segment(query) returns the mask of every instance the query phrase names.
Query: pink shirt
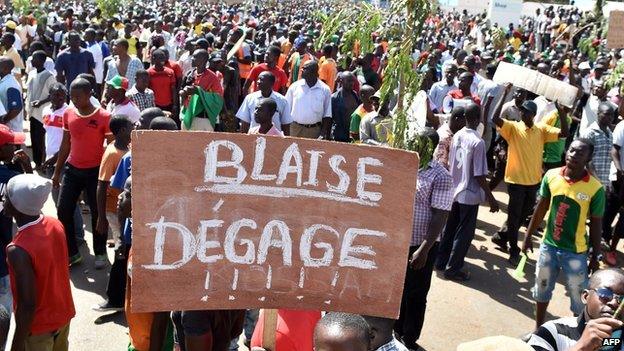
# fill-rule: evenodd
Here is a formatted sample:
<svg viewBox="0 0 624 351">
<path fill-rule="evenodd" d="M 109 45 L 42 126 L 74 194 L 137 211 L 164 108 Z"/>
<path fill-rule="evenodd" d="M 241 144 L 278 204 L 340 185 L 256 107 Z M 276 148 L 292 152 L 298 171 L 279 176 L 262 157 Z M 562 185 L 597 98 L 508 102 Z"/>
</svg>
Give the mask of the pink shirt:
<svg viewBox="0 0 624 351">
<path fill-rule="evenodd" d="M 271 128 L 265 135 L 275 136 L 279 136 L 282 137 L 285 135 L 273 125 Z M 260 126 L 256 126 L 249 129 L 248 134 L 261 134 L 260 131 Z"/>
</svg>

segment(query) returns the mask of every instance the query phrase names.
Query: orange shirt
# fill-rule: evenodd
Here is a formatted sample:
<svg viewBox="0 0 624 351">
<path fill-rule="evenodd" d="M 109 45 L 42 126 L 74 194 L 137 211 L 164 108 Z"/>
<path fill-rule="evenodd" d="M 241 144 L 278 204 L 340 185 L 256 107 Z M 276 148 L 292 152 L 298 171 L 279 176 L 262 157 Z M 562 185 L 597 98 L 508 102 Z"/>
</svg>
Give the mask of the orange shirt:
<svg viewBox="0 0 624 351">
<path fill-rule="evenodd" d="M 287 58 L 287 56 L 286 55 L 282 53 L 279 58 L 278 61 L 277 67 L 284 69 Z"/>
<path fill-rule="evenodd" d="M 337 73 L 337 65 L 334 59 L 330 58 L 325 59 L 321 58 L 322 62 L 319 69 L 319 78 L 326 83 L 329 87 L 331 92 L 334 92 L 335 85 Z"/>
<path fill-rule="evenodd" d="M 112 177 L 115 173 L 122 156 L 128 151 L 117 149 L 113 142 L 107 146 L 102 159 L 99 170 L 98 181 L 110 182 Z M 109 186 L 107 190 L 106 201 L 106 211 L 116 213 L 117 209 L 117 199 L 121 191 L 118 189 Z"/>
<path fill-rule="evenodd" d="M 304 65 L 307 61 L 312 60 L 312 56 L 308 52 L 301 58 L 299 52 L 295 52 L 291 57 L 289 61 L 290 68 L 289 79 L 289 84 L 291 84 L 298 80 L 302 78 L 301 76 L 302 70 Z"/>
<path fill-rule="evenodd" d="M 284 55 L 288 55 L 293 46 L 293 45 L 289 40 L 285 40 L 281 45 L 281 50 Z"/>
</svg>

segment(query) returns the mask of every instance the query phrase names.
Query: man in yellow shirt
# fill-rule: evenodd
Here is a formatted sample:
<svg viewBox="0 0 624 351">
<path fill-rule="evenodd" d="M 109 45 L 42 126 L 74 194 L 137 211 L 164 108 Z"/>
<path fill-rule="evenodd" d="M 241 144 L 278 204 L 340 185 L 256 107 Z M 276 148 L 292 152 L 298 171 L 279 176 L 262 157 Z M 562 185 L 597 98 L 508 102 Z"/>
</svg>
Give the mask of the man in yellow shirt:
<svg viewBox="0 0 624 351">
<path fill-rule="evenodd" d="M 330 90 L 332 93 L 335 91 L 335 87 L 336 77 L 338 72 L 337 68 L 337 64 L 335 60 L 336 52 L 337 51 L 335 46 L 331 44 L 326 44 L 323 49 L 323 56 L 320 61 L 319 75 L 319 79 L 320 79 L 329 86 Z"/>
<path fill-rule="evenodd" d="M 537 105 L 532 101 L 525 101 L 521 107 L 521 122 L 503 120 L 499 115 L 507 95 L 511 89 L 511 84 L 506 84 L 503 98 L 499 102 L 493 116 L 493 121 L 501 135 L 508 142 L 508 158 L 505 173 L 505 181 L 508 186 L 509 201 L 506 236 L 502 231 L 493 237 L 492 241 L 505 250 L 509 243 L 510 263 L 515 266 L 519 262 L 518 232 L 521 225 L 531 212 L 535 204 L 537 191 L 542 177 L 543 151 L 545 143 L 557 141 L 561 137 L 568 137 L 569 129 L 566 109 L 557 104 L 559 114 L 561 129 L 539 123 L 535 124 L 533 120 L 537 111 Z"/>
<path fill-rule="evenodd" d="M 5 33 L 2 37 L 2 46 L 5 50 L 4 55 L 12 60 L 14 64 L 13 74 L 19 83 L 22 84 L 21 78 L 22 74 L 21 74 L 25 67 L 24 63 L 20 55 L 16 50 L 14 46 L 15 38 L 13 34 L 9 33 Z"/>
</svg>

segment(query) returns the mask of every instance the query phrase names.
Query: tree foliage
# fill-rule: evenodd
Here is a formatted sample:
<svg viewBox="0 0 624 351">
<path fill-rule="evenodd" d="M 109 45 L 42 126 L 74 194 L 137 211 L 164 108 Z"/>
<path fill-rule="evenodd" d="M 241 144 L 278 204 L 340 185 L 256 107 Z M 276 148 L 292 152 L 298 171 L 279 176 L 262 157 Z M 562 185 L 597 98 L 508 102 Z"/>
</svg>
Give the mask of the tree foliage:
<svg viewBox="0 0 624 351">
<path fill-rule="evenodd" d="M 357 41 L 361 53 L 372 52 L 374 47 L 371 33 L 376 32 L 383 37 L 388 39 L 388 63 L 384 72 L 383 83 L 380 89 L 382 100 L 386 100 L 397 94 L 398 103 L 393 115 L 394 122 L 393 139 L 393 147 L 411 150 L 420 150 L 417 139 L 412 135 L 407 135 L 408 118 L 407 109 L 403 102 L 409 101 L 420 90 L 421 76 L 416 68 L 412 55 L 418 36 L 435 3 L 428 0 L 393 0 L 389 9 L 384 10 L 362 3 L 342 3 L 336 2 L 332 13 L 317 13 L 317 18 L 323 23 L 320 37 L 316 44 L 318 50 L 335 35 L 342 32 L 340 52 L 344 56 L 354 57 L 354 48 Z"/>
<path fill-rule="evenodd" d="M 123 0 L 95 0 L 97 7 L 101 10 L 103 18 L 108 19 L 121 12 L 122 8 L 127 5 L 127 1 Z"/>
</svg>

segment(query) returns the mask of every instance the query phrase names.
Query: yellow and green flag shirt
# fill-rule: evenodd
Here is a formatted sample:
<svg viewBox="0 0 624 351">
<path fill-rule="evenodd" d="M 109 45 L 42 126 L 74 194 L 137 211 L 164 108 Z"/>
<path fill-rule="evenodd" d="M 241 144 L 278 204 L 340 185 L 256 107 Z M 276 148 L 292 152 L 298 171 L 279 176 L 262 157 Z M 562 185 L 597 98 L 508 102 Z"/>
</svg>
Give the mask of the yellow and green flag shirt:
<svg viewBox="0 0 624 351">
<path fill-rule="evenodd" d="M 585 253 L 588 249 L 588 237 L 586 229 L 586 222 L 588 217 L 602 217 L 605 209 L 605 190 L 599 181 L 588 173 L 579 181 L 573 182 L 567 181 L 563 175 L 565 167 L 549 170 L 542 179 L 540 191 L 540 196 L 550 198 L 550 208 L 548 213 L 546 230 L 544 236 L 544 243 L 560 249 L 577 253 Z"/>
</svg>

